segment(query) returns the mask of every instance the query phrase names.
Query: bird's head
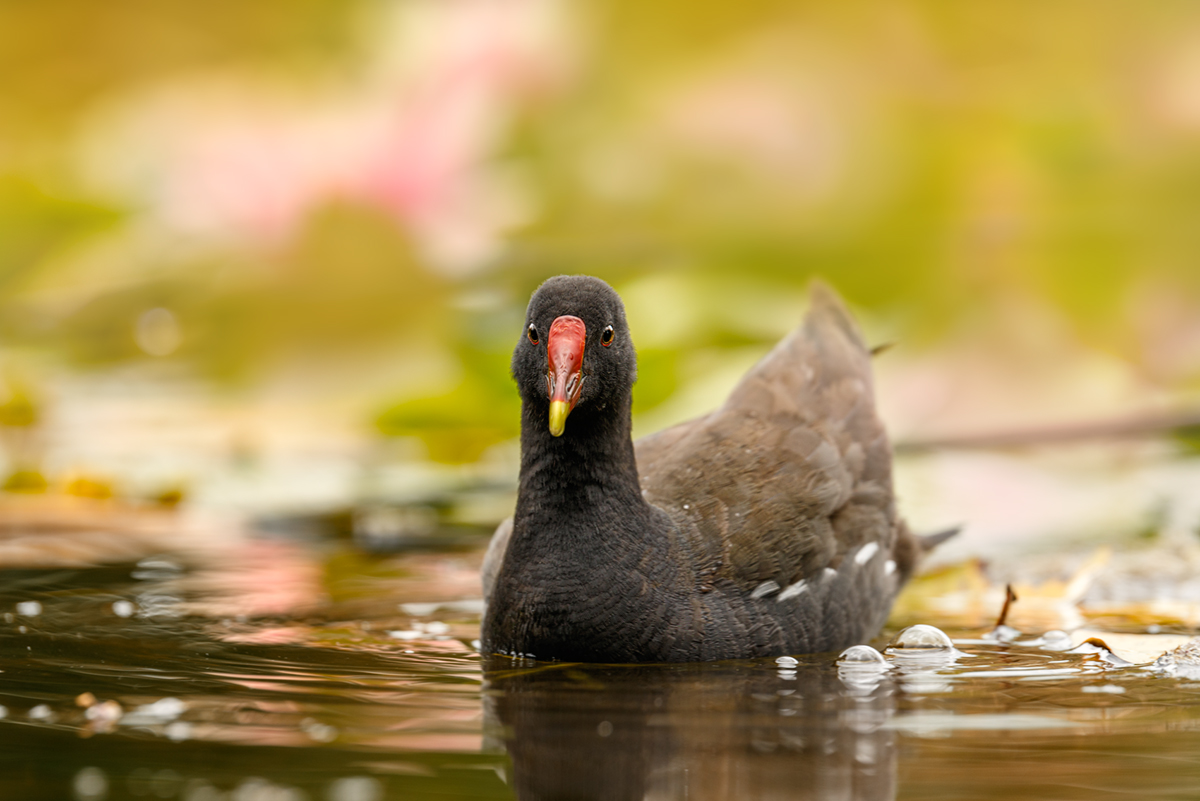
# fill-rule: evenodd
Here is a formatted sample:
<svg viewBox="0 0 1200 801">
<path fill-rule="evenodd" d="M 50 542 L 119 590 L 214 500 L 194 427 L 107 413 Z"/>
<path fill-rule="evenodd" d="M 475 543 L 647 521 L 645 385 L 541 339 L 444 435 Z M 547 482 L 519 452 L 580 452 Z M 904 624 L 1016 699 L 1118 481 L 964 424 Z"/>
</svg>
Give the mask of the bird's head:
<svg viewBox="0 0 1200 801">
<path fill-rule="evenodd" d="M 546 424 L 551 434 L 557 437 L 564 433 L 568 416 L 578 408 L 578 414 L 593 414 L 616 404 L 628 396 L 636 375 L 636 358 L 620 296 L 601 279 L 585 276 L 558 276 L 548 280 L 535 291 L 528 306 L 523 328 L 512 359 L 512 372 L 524 402 L 536 410 L 546 409 Z"/>
</svg>

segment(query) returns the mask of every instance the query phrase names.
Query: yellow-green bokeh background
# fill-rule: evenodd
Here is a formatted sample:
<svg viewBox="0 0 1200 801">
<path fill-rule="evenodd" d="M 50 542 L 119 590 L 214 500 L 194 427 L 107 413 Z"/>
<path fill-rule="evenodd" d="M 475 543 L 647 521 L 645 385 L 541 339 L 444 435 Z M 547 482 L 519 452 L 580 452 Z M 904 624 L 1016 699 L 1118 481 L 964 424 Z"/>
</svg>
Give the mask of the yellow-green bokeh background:
<svg viewBox="0 0 1200 801">
<path fill-rule="evenodd" d="M 14 426 L 24 397 L 47 397 L 45 375 L 142 373 L 237 399 L 290 387 L 295 397 L 344 395 L 366 430 L 416 438 L 434 461 L 467 462 L 514 435 L 517 417 L 506 365 L 529 291 L 550 274 L 585 271 L 606 278 L 626 295 L 642 362 L 636 403 L 643 429 L 700 408 L 799 317 L 809 279 L 820 274 L 847 297 L 874 339 L 903 342 L 909 356 L 955 352 L 942 365 L 1019 362 L 1042 351 L 1060 359 L 1098 359 L 1149 398 L 1188 399 L 1200 385 L 1200 10 L 1190 2 L 742 2 L 491 0 L 86 3 L 78 0 L 3 1 L 0 14 L 0 352 Z"/>
</svg>

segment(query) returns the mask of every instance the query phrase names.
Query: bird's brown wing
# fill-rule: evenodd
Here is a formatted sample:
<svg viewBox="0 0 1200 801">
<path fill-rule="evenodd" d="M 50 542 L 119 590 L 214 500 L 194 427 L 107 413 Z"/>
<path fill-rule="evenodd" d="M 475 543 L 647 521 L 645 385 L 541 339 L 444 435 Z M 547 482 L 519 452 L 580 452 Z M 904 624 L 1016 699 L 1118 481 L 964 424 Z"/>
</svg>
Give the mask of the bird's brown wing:
<svg viewBox="0 0 1200 801">
<path fill-rule="evenodd" d="M 874 407 L 869 351 L 836 294 L 821 284 L 813 287 L 811 308 L 802 326 L 785 338 L 743 378 L 726 402 L 713 413 L 637 441 L 636 448 L 640 479 L 647 499 L 669 512 L 701 555 L 700 583 L 724 578 L 750 590 L 775 583 L 781 588 L 806 578 L 863 550 L 868 557 L 878 552 L 869 543 L 896 561 L 902 579 L 912 570 L 916 547 L 897 515 L 892 492 L 890 447 Z"/>
</svg>

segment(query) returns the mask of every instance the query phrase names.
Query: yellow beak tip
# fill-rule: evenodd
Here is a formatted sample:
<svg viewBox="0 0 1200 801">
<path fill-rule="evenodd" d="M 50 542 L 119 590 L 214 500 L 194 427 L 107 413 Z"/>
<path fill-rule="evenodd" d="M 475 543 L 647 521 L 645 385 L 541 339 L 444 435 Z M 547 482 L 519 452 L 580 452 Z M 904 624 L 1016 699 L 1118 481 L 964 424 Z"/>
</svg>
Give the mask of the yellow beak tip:
<svg viewBox="0 0 1200 801">
<path fill-rule="evenodd" d="M 559 437 L 564 433 L 565 427 L 565 422 L 570 411 L 569 403 L 563 401 L 553 401 L 550 403 L 549 416 L 549 430 L 552 436 Z"/>
</svg>

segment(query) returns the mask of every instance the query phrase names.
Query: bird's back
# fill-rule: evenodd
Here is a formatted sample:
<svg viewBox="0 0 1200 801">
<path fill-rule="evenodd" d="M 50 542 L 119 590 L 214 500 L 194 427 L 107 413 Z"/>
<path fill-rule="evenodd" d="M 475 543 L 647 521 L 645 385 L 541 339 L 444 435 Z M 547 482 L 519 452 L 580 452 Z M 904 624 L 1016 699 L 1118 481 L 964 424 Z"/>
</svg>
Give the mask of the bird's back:
<svg viewBox="0 0 1200 801">
<path fill-rule="evenodd" d="M 636 442 L 640 482 L 648 500 L 668 512 L 693 556 L 698 592 L 713 626 L 708 647 L 736 651 L 751 643 L 749 654 L 828 650 L 871 637 L 883 623 L 896 593 L 913 569 L 918 548 L 896 511 L 892 488 L 890 444 L 875 412 L 869 350 L 833 291 L 817 284 L 805 323 L 783 340 L 746 375 L 724 404 L 714 412 Z"/>
</svg>

